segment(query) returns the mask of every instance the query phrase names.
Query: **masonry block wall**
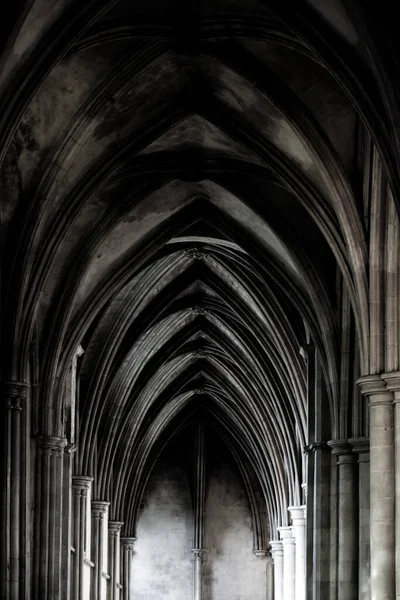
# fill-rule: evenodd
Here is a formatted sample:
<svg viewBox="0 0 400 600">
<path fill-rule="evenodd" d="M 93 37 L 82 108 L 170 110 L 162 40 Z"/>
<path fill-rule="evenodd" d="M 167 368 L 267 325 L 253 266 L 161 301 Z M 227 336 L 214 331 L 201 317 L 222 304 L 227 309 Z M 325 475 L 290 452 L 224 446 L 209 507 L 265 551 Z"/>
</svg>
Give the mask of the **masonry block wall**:
<svg viewBox="0 0 400 600">
<path fill-rule="evenodd" d="M 187 475 L 182 465 L 173 465 L 169 460 L 160 460 L 156 466 L 149 480 L 144 500 L 144 505 L 138 524 L 133 566 L 132 597 L 138 600 L 183 600 L 192 598 L 192 557 L 191 552 L 193 527 L 190 492 Z"/>
<path fill-rule="evenodd" d="M 193 596 L 193 526 L 192 505 L 186 457 L 180 457 L 176 450 L 172 453 L 166 450 L 156 465 L 147 485 L 136 533 L 137 537 L 133 567 L 132 594 L 135 600 L 190 600 Z M 209 470 L 205 511 L 204 548 L 206 552 L 203 561 L 203 600 L 266 600 L 266 563 L 253 555 L 253 535 L 248 501 L 242 483 L 231 462 L 228 454 L 219 449 L 213 455 Z"/>
<path fill-rule="evenodd" d="M 219 456 L 211 471 L 205 514 L 205 547 L 207 551 L 204 567 L 204 600 L 266 600 L 266 562 L 257 558 L 253 553 L 253 537 L 250 514 L 247 498 L 240 480 L 229 463 L 228 457 Z"/>
</svg>

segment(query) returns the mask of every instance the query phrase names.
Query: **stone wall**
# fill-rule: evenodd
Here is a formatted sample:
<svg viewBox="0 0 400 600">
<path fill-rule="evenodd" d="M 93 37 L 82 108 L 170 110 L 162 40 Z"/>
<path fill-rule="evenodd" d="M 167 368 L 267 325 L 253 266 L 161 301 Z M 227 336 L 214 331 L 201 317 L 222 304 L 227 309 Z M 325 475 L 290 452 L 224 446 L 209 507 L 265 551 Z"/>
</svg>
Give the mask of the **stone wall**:
<svg viewBox="0 0 400 600">
<path fill-rule="evenodd" d="M 150 478 L 145 495 L 144 503 L 137 529 L 137 541 L 135 546 L 134 569 L 132 584 L 132 592 L 134 600 L 190 600 L 192 593 L 192 571 L 191 555 L 193 527 L 190 492 L 186 473 L 182 466 L 174 465 L 164 461 L 159 461 Z"/>
<path fill-rule="evenodd" d="M 241 482 L 226 460 L 219 460 L 212 469 L 206 505 L 205 518 L 205 547 L 208 551 L 204 567 L 204 600 L 266 600 L 266 561 L 262 559 L 257 559 L 253 552 L 253 536 L 248 502 Z"/>
<path fill-rule="evenodd" d="M 132 589 L 134 600 L 191 600 L 193 596 L 193 567 L 191 551 L 193 544 L 193 524 L 190 491 L 186 465 L 176 452 L 172 453 L 163 454 L 152 473 L 145 494 L 137 529 L 137 538 Z M 222 451 L 214 452 L 212 462 L 209 466 L 208 489 L 206 502 L 204 547 L 206 551 L 203 570 L 203 600 L 266 600 L 266 561 L 257 559 L 253 553 L 253 537 L 248 503 L 241 481 L 230 463 L 229 456 Z"/>
</svg>

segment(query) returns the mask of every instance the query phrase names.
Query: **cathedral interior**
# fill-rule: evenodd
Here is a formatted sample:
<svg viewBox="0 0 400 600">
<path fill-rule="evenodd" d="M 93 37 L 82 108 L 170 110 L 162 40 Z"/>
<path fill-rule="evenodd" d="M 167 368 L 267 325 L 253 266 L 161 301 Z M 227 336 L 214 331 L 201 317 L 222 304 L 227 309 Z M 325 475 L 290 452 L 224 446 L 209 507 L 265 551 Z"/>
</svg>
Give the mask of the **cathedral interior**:
<svg viewBox="0 0 400 600">
<path fill-rule="evenodd" d="M 13 0 L 3 12 L 0 42 L 0 141 L 2 274 L 1 531 L 0 596 L 7 600 L 400 600 L 400 54 L 396 3 L 343 0 Z"/>
</svg>

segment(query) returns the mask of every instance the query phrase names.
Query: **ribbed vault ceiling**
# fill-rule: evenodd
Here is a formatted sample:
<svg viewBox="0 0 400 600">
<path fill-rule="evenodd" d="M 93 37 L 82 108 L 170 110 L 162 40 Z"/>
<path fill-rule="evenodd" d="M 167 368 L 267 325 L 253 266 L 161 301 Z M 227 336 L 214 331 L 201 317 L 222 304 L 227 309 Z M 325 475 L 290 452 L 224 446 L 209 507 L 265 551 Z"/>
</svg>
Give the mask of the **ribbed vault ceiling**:
<svg viewBox="0 0 400 600">
<path fill-rule="evenodd" d="M 36 0 L 13 44 L 2 79 L 9 92 L 3 125 L 6 211 L 3 227 L 12 241 L 14 228 L 23 226 L 23 235 L 10 243 L 8 302 L 16 306 L 15 321 L 8 326 L 16 351 L 10 369 L 21 380 L 27 376 L 31 338 L 37 339 L 43 429 L 57 433 L 66 407 L 62 400 L 66 374 L 77 347 L 81 344 L 77 470 L 95 475 L 96 496 L 110 499 L 114 519 L 124 515 L 132 530 L 149 469 L 170 437 L 201 415 L 224 438 L 249 481 L 249 495 L 265 498 L 271 529 L 286 521 L 286 506 L 300 502 L 302 448 L 306 438 L 306 363 L 299 350 L 313 338 L 326 382 L 332 432 L 338 427 L 340 366 L 338 302 L 344 288 L 352 307 L 363 363 L 367 356 L 368 324 L 363 318 L 366 301 L 366 248 L 356 184 L 358 143 L 366 125 L 373 134 L 382 103 L 366 68 L 366 55 L 353 23 L 338 0 L 334 12 L 304 2 L 301 11 L 289 11 L 290 3 L 249 1 L 193 2 L 50 2 Z M 383 154 L 387 145 L 384 110 L 380 113 L 380 144 Z M 21 116 L 7 123 L 7 110 Z M 387 170 L 393 166 L 387 153 Z"/>
</svg>

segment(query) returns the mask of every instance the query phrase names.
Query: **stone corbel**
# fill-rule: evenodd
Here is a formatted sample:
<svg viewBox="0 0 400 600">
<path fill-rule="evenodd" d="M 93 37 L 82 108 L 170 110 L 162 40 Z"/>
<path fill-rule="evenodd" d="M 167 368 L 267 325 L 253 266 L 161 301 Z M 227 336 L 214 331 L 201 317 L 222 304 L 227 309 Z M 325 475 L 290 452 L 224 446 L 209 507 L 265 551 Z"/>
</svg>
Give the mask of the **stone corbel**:
<svg viewBox="0 0 400 600">
<path fill-rule="evenodd" d="M 329 449 L 328 444 L 328 442 L 324 441 L 317 441 L 303 447 L 303 453 L 308 455 L 309 454 L 316 451 L 321 450 L 325 450 Z"/>
</svg>

